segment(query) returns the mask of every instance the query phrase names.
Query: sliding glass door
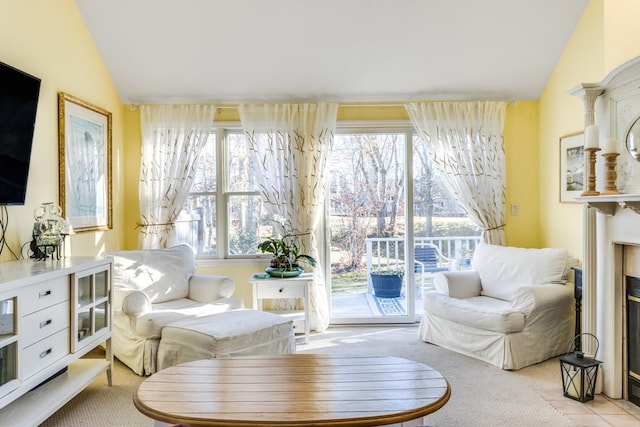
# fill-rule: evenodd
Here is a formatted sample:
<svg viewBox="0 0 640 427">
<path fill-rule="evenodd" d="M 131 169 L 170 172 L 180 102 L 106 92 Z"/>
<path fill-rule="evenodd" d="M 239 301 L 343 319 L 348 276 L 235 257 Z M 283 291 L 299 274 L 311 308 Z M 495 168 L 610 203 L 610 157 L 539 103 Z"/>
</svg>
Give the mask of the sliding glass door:
<svg viewBox="0 0 640 427">
<path fill-rule="evenodd" d="M 383 130 L 359 129 L 342 130 L 336 135 L 330 168 L 330 185 L 327 203 L 327 222 L 330 248 L 326 256 L 330 261 L 330 270 L 326 275 L 330 281 L 332 324 L 377 323 L 412 323 L 418 321 L 423 311 L 423 293 L 433 289 L 433 274 L 439 271 L 469 269 L 472 253 L 480 239 L 481 230 L 470 220 L 430 161 L 426 144 L 412 132 L 411 128 L 392 128 Z"/>
<path fill-rule="evenodd" d="M 407 148 L 411 133 L 409 129 L 400 131 L 384 131 L 356 130 L 336 135 L 330 170 L 329 213 L 330 239 L 330 266 L 332 323 L 405 323 L 414 321 L 414 287 L 407 284 L 413 283 L 413 269 L 406 269 L 407 258 L 406 243 L 409 224 L 407 224 Z"/>
</svg>

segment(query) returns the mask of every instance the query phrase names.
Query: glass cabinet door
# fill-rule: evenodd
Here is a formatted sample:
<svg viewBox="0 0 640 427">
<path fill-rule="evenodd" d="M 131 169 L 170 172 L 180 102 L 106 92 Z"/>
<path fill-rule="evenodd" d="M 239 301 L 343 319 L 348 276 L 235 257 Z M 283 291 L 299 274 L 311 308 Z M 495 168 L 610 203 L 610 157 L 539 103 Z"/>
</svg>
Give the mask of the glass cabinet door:
<svg viewBox="0 0 640 427">
<path fill-rule="evenodd" d="M 11 297 L 0 300 L 0 398 L 17 387 L 17 383 L 12 386 L 12 382 L 18 379 L 17 360 L 17 348 L 16 311 L 16 297 Z"/>
<path fill-rule="evenodd" d="M 72 351 L 76 351 L 93 341 L 101 335 L 106 334 L 110 328 L 110 271 L 109 266 L 103 266 L 83 271 L 74 275 L 74 294 L 75 310 L 73 330 L 75 331 L 75 337 L 73 340 L 73 347 Z"/>
</svg>

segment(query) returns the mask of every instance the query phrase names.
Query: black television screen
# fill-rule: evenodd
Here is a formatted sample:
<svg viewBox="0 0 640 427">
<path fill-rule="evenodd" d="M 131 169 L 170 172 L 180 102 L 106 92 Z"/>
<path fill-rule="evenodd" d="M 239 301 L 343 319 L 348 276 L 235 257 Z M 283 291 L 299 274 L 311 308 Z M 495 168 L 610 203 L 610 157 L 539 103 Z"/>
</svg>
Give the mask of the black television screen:
<svg viewBox="0 0 640 427">
<path fill-rule="evenodd" d="M 23 205 L 25 201 L 31 153 L 41 80 L 6 64 L 0 62 L 0 205 Z"/>
</svg>

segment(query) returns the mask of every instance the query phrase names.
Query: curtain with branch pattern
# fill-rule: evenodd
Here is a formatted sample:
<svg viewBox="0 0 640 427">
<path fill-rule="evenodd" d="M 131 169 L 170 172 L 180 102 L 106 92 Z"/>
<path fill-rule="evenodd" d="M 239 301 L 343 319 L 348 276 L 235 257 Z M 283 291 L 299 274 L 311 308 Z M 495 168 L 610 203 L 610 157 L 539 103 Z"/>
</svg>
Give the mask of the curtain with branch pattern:
<svg viewBox="0 0 640 427">
<path fill-rule="evenodd" d="M 139 249 L 151 249 L 169 247 L 175 244 L 175 221 L 183 207 L 194 179 L 195 169 L 199 156 L 206 142 L 213 122 L 215 111 L 215 105 L 142 105 L 141 110 L 142 150 L 140 174 L 139 193 L 141 216 L 139 225 L 141 229 L 138 244 Z"/>
<path fill-rule="evenodd" d="M 477 102 L 448 102 L 414 103 L 406 104 L 406 109 L 416 130 L 428 147 L 428 152 L 438 170 L 464 210 L 483 230 L 483 242 L 501 245 L 505 244 L 504 226 L 506 198 L 505 181 L 505 162 L 503 133 L 506 102 L 479 101 Z"/>
<path fill-rule="evenodd" d="M 310 255 L 318 260 L 318 265 L 313 269 L 314 281 L 310 294 L 311 328 L 318 331 L 324 331 L 329 325 L 329 315 L 323 268 L 320 259 L 316 231 L 323 214 L 322 210 L 327 187 L 328 175 L 326 171 L 335 133 L 338 104 L 320 103 L 316 104 L 286 104 L 240 105 L 240 116 L 254 162 L 259 168 L 259 190 L 266 210 L 272 215 L 282 217 L 293 232 L 301 234 L 298 238 L 302 252 Z"/>
</svg>

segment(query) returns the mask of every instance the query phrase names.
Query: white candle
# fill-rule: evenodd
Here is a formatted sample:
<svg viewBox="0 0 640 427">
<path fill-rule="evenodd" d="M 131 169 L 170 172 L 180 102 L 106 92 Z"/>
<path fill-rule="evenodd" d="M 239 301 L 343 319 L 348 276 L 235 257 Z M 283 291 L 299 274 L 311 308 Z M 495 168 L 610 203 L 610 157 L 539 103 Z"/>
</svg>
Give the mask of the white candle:
<svg viewBox="0 0 640 427">
<path fill-rule="evenodd" d="M 591 125 L 586 128 L 586 133 L 585 148 L 599 148 L 599 140 L 598 142 L 599 134 L 599 129 L 597 125 Z"/>
<path fill-rule="evenodd" d="M 606 138 L 605 140 L 602 148 L 603 154 L 608 153 L 617 153 L 617 142 L 615 138 Z"/>
</svg>

